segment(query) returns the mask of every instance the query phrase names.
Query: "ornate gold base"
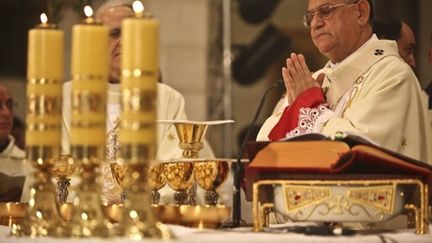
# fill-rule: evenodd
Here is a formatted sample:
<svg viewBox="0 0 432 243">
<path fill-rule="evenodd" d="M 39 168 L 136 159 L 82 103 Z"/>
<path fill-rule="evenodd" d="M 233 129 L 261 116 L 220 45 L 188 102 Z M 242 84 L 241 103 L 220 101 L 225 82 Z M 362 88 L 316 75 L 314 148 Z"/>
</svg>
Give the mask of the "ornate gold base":
<svg viewBox="0 0 432 243">
<path fill-rule="evenodd" d="M 131 239 L 136 240 L 140 240 L 146 238 L 157 239 L 161 239 L 165 240 L 174 238 L 169 229 L 162 223 L 156 221 L 151 209 L 150 203 L 146 204 L 146 202 L 150 202 L 149 193 L 141 192 L 132 192 L 128 191 L 127 194 L 128 196 L 125 202 L 124 207 L 123 221 L 120 230 L 121 234 Z"/>
<path fill-rule="evenodd" d="M 12 235 L 17 236 L 30 236 L 31 238 L 45 236 L 58 237 L 66 237 L 70 236 L 70 232 L 66 223 L 62 219 L 57 206 L 56 199 L 55 189 L 53 185 L 49 183 L 36 185 L 31 189 L 31 198 L 26 212 L 25 219 L 21 221 L 22 225 L 16 224 L 12 224 Z"/>
<path fill-rule="evenodd" d="M 267 201 L 261 197 L 260 192 L 263 192 L 264 187 L 270 187 L 272 188 L 277 185 L 286 186 L 304 186 L 309 188 L 314 187 L 318 188 L 326 186 L 352 186 L 356 188 L 360 186 L 391 186 L 395 188 L 400 185 L 412 185 L 417 186 L 419 192 L 418 205 L 412 204 L 406 204 L 405 209 L 411 211 L 415 218 L 413 221 L 416 229 L 415 234 L 428 234 L 428 209 L 429 205 L 428 198 L 428 185 L 419 180 L 413 179 L 391 179 L 385 180 L 381 179 L 371 180 L 373 179 L 365 180 L 281 180 L 262 180 L 258 181 L 253 184 L 253 208 L 254 230 L 256 232 L 262 231 L 263 227 L 268 226 L 268 215 L 269 209 L 273 209 L 275 205 L 271 202 Z M 338 222 L 337 218 L 330 220 Z"/>
<path fill-rule="evenodd" d="M 74 205 L 71 219 L 71 223 L 72 227 L 71 232 L 72 236 L 77 237 L 100 237 L 105 238 L 114 236 L 118 235 L 116 230 L 113 225 L 113 224 L 108 221 L 107 217 L 105 217 L 99 190 L 98 188 L 98 184 L 95 183 L 94 185 L 88 184 L 81 184 L 78 190 L 77 195 L 74 201 Z"/>
</svg>

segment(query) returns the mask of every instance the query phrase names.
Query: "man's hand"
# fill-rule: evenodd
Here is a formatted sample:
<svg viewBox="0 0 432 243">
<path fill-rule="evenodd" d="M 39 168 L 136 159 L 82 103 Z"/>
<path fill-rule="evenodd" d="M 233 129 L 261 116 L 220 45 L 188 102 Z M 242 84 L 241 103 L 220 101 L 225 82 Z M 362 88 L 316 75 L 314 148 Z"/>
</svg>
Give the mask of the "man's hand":
<svg viewBox="0 0 432 243">
<path fill-rule="evenodd" d="M 312 87 L 321 87 L 323 81 L 325 76 L 322 74 L 319 75 L 316 80 L 312 78 L 312 74 L 309 69 L 306 63 L 304 56 L 300 54 L 291 53 L 290 57 L 286 61 L 287 66 L 282 68 L 282 74 L 287 91 L 287 95 L 289 104 L 293 103 L 301 93 Z"/>
</svg>

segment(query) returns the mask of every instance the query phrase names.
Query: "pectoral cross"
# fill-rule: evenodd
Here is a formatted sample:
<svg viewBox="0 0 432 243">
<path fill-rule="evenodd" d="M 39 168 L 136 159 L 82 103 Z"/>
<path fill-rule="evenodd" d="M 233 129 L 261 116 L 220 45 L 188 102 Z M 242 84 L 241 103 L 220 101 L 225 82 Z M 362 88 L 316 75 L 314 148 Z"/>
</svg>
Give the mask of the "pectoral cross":
<svg viewBox="0 0 432 243">
<path fill-rule="evenodd" d="M 404 135 L 401 139 L 401 151 L 404 151 L 407 145 L 407 139 Z"/>
</svg>

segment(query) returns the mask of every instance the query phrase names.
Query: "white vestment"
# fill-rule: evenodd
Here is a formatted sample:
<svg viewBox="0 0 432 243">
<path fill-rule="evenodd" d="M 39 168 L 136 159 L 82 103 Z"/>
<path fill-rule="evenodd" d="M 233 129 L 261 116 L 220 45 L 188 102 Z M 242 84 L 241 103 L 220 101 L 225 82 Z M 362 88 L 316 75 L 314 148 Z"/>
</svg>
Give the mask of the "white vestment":
<svg viewBox="0 0 432 243">
<path fill-rule="evenodd" d="M 333 137 L 338 131 L 352 133 L 369 138 L 381 146 L 421 161 L 432 163 L 432 134 L 428 116 L 427 106 L 422 99 L 421 90 L 418 80 L 412 70 L 399 56 L 396 41 L 378 40 L 374 35 L 367 43 L 340 63 L 335 66 L 329 63 L 323 68 L 315 73 L 314 77 L 323 72 L 326 76 L 322 88 L 325 95 L 327 104 L 314 109 L 306 108 L 301 109 L 297 128 L 287 134 L 288 137 L 306 133 L 317 132 Z M 268 135 L 280 118 L 283 112 L 279 112 L 268 118 L 257 137 L 257 140 L 268 140 Z"/>
<path fill-rule="evenodd" d="M 2 178 L 2 188 L 7 185 L 11 189 L 15 188 L 19 183 L 22 188 L 24 182 L 24 177 L 31 172 L 31 165 L 25 163 L 24 160 L 25 156 L 25 152 L 19 148 L 15 144 L 15 140 L 13 136 L 10 135 L 8 136 L 9 142 L 5 150 L 0 153 L 0 173 L 6 178 Z M 19 177 L 23 179 L 19 179 Z"/>
</svg>

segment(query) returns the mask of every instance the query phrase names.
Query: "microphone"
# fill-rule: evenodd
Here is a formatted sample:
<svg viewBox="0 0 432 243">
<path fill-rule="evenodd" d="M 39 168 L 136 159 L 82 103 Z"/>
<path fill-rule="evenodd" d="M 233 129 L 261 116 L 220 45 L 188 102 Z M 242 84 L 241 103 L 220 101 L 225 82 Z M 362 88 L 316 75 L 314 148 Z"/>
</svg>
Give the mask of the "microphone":
<svg viewBox="0 0 432 243">
<path fill-rule="evenodd" d="M 251 134 L 252 129 L 254 126 L 261 112 L 263 105 L 268 93 L 275 88 L 282 90 L 284 87 L 284 81 L 281 79 L 279 79 L 270 87 L 265 91 L 262 97 L 253 119 L 248 129 L 237 155 L 236 162 L 233 166 L 233 177 L 234 182 L 233 201 L 233 206 L 232 204 L 233 210 L 232 217 L 233 221 L 231 227 L 239 227 L 241 219 L 241 183 L 243 176 L 243 167 L 241 161 L 242 156 L 245 150 L 247 142 Z"/>
</svg>

